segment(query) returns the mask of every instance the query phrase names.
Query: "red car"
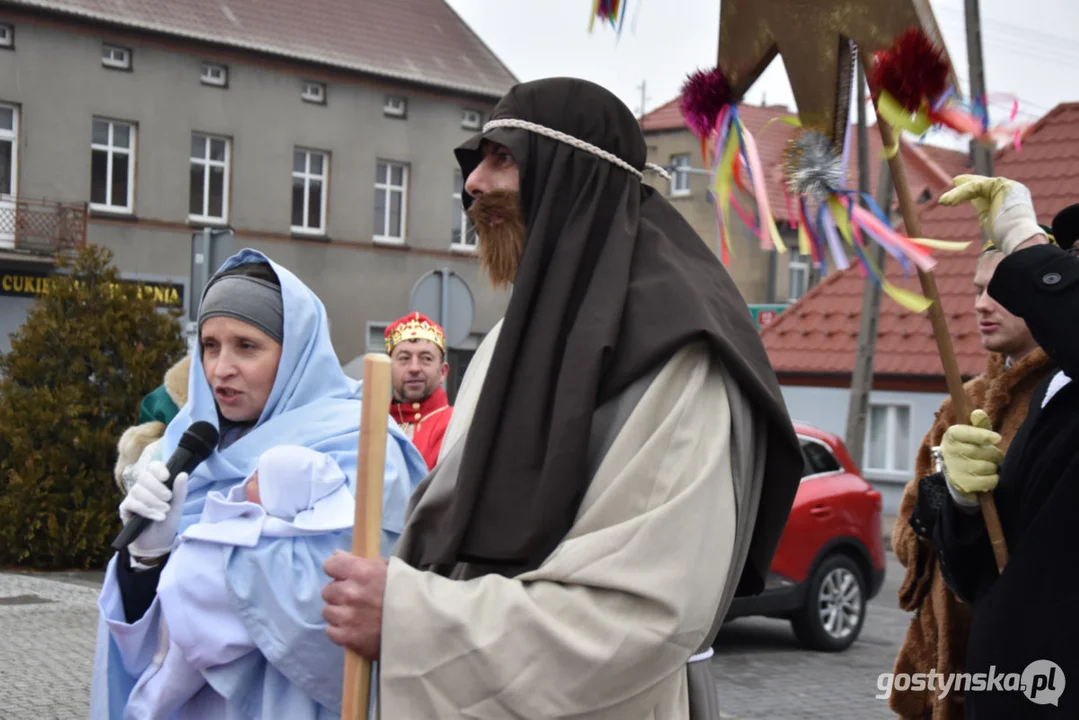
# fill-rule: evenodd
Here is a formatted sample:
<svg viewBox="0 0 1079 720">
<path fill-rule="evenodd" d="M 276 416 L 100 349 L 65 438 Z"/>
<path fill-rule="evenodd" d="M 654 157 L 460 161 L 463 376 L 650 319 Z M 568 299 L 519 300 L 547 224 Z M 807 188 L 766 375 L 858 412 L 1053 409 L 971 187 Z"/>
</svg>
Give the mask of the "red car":
<svg viewBox="0 0 1079 720">
<path fill-rule="evenodd" d="M 838 436 L 798 422 L 793 423 L 801 444 L 805 465 L 800 486 L 774 558 L 766 588 L 759 596 L 735 598 L 727 618 L 762 616 L 789 619 L 801 644 L 823 652 L 845 650 L 859 635 L 865 618 L 867 602 L 879 593 L 885 574 L 885 555 L 881 530 L 882 496 L 864 479 Z"/>
</svg>

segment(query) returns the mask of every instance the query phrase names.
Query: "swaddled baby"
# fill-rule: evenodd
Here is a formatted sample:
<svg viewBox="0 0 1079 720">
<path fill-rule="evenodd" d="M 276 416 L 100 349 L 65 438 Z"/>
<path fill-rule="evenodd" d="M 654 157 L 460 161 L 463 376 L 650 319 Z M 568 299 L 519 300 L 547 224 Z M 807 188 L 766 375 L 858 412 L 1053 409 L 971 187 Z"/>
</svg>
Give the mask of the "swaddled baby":
<svg viewBox="0 0 1079 720">
<path fill-rule="evenodd" d="M 254 547 L 262 537 L 282 537 L 352 531 L 355 502 L 344 473 L 330 456 L 303 447 L 286 445 L 273 448 L 260 455 L 255 473 L 225 493 L 209 492 L 201 518 L 181 535 L 161 575 L 158 591 L 162 616 L 162 636 L 154 661 L 136 683 L 124 716 L 129 718 L 168 717 L 180 706 L 195 696 L 206 683 L 201 670 L 230 663 L 256 648 L 230 601 L 226 584 L 226 566 L 233 551 L 239 547 Z M 294 588 L 283 586 L 280 592 L 295 592 Z"/>
</svg>

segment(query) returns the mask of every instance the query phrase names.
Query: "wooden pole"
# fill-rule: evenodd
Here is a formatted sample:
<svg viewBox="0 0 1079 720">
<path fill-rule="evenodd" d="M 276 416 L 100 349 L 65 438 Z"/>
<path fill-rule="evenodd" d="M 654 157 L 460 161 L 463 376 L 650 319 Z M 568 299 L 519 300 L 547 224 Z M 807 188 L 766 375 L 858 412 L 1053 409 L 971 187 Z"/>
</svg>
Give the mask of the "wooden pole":
<svg viewBox="0 0 1079 720">
<path fill-rule="evenodd" d="M 364 357 L 361 421 L 355 499 L 355 515 L 352 548 L 353 555 L 376 560 L 380 555 L 382 500 L 391 388 L 390 360 L 388 354 L 368 353 Z M 366 720 L 370 701 L 371 666 L 369 661 L 346 648 L 342 711 L 342 720 Z"/>
<path fill-rule="evenodd" d="M 971 408 L 963 387 L 962 378 L 943 311 L 934 275 L 918 269 L 923 295 L 932 302 L 928 314 L 943 365 L 946 382 L 958 422 L 969 423 Z M 921 237 L 920 223 L 900 152 L 896 152 L 889 162 L 897 196 L 908 237 Z M 1003 570 L 1008 560 L 1007 548 L 994 500 L 991 493 L 979 493 L 979 501 L 999 572 Z M 893 134 L 889 125 L 878 118 L 877 123 L 884 148 L 893 147 Z"/>
</svg>

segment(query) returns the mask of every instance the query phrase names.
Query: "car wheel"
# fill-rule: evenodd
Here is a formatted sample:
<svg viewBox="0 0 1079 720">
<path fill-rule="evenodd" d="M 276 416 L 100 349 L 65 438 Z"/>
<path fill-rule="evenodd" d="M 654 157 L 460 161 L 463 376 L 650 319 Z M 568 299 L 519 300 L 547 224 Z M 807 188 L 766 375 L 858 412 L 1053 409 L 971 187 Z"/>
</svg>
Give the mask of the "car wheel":
<svg viewBox="0 0 1079 720">
<path fill-rule="evenodd" d="M 865 581 L 860 570 L 854 560 L 844 554 L 837 554 L 827 557 L 821 562 L 810 581 L 806 597 L 806 605 L 791 618 L 792 626 L 798 640 L 807 647 L 816 650 L 834 652 L 844 650 L 852 644 L 859 635 L 864 622 L 866 589 Z"/>
</svg>

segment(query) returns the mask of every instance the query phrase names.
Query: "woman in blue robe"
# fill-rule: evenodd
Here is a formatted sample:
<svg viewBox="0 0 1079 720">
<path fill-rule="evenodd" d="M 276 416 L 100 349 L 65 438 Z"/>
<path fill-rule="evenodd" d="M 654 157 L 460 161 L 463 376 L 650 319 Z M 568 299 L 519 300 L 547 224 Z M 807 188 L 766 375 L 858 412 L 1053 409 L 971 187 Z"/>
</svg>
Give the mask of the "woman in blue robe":
<svg viewBox="0 0 1079 720">
<path fill-rule="evenodd" d="M 168 639 L 156 586 L 177 537 L 199 521 L 209 492 L 225 492 L 250 476 L 264 450 L 280 445 L 299 445 L 330 456 L 347 476 L 350 490 L 355 492 L 362 384 L 345 377 L 330 341 L 325 309 L 319 298 L 294 275 L 257 251 L 246 249 L 226 261 L 205 290 L 200 309 L 198 350 L 192 357 L 187 403 L 166 429 L 163 439 L 147 447 L 130 477 L 136 478 L 120 508 L 123 520 L 137 513 L 154 521 L 130 546 L 111 558 L 99 602 L 100 614 L 91 696 L 91 719 L 144 718 L 156 699 L 136 690 L 161 666 Z M 321 720 L 340 717 L 344 653 L 326 637 L 320 590 L 329 580 L 321 566 L 334 551 L 351 549 L 351 532 L 338 531 L 290 537 L 261 537 L 253 547 L 233 546 L 224 553 L 223 571 L 231 611 L 240 617 L 256 649 L 202 671 L 207 684 L 189 700 L 161 717 L 171 720 L 246 720 L 278 718 Z M 394 422 L 389 423 L 383 498 L 382 555 L 388 555 L 401 532 L 408 499 L 427 471 L 422 457 Z M 178 477 L 171 492 L 164 488 L 165 465 L 186 429 L 196 421 L 208 421 L 219 429 L 218 448 L 187 477 Z"/>
</svg>

